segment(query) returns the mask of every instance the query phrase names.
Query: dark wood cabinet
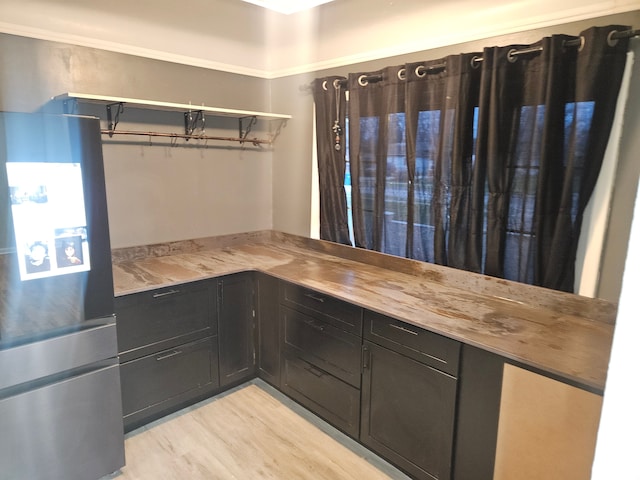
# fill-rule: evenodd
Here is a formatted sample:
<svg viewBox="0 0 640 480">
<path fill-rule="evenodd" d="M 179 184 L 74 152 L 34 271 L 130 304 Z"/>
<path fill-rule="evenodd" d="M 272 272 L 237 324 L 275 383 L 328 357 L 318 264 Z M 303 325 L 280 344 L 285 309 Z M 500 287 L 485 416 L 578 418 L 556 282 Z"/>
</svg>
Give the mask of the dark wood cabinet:
<svg viewBox="0 0 640 480">
<path fill-rule="evenodd" d="M 312 316 L 321 316 L 323 320 L 339 329 L 358 336 L 362 336 L 362 309 L 355 305 L 340 300 L 313 290 L 295 285 L 287 282 L 280 282 L 280 300 L 281 304 L 297 310 Z"/>
<path fill-rule="evenodd" d="M 218 349 L 214 283 L 209 281 L 199 281 L 161 289 L 121 296 L 115 299 L 123 407 L 124 425 L 126 432 L 212 394 L 218 386 Z"/>
<path fill-rule="evenodd" d="M 371 312 L 365 312 L 365 326 L 363 350 L 363 373 L 360 440 L 365 445 L 417 479 L 451 479 L 457 391 L 457 373 L 460 345 L 454 341 Z M 445 368 L 439 370 L 435 365 Z"/>
<path fill-rule="evenodd" d="M 282 365 L 281 390 L 286 394 L 325 420 L 354 438 L 358 437 L 360 426 L 360 408 L 359 404 L 361 377 L 362 310 L 358 307 L 311 290 L 281 281 L 280 296 L 280 326 Z"/>
<path fill-rule="evenodd" d="M 283 382 L 282 391 L 290 397 L 329 423 L 357 440 L 360 423 L 360 390 L 342 381 L 325 371 L 298 357 L 286 354 L 283 359 Z"/>
<path fill-rule="evenodd" d="M 505 359 L 497 355 L 469 345 L 462 345 L 458 390 L 458 398 L 454 463 L 454 480 L 492 480 L 494 476 L 494 466 L 496 455 L 496 446 L 500 413 L 501 394 Z"/>
<path fill-rule="evenodd" d="M 322 316 L 311 316 L 282 305 L 280 312 L 282 335 L 283 349 L 286 354 L 300 358 L 339 379 L 360 389 L 361 379 L 361 354 L 360 349 L 362 341 L 361 337 L 344 331 L 325 321 Z"/>
<path fill-rule="evenodd" d="M 116 297 L 117 325 L 125 431 L 129 430 L 258 376 L 319 416 L 418 480 L 433 479 L 459 480 L 492 478 L 502 377 L 502 358 L 406 323 L 259 272 L 243 273 Z"/>
<path fill-rule="evenodd" d="M 207 386 L 217 386 L 217 343 L 215 337 L 208 337 L 203 339 L 150 355 L 122 364 L 120 369 L 123 394 L 123 410 L 125 418 L 145 410 L 149 411 L 165 403 L 180 403 L 191 398 L 192 394 Z"/>
<path fill-rule="evenodd" d="M 257 347 L 258 373 L 259 377 L 277 388 L 280 388 L 280 351 L 279 306 L 278 294 L 279 290 L 279 282 L 276 278 L 257 272 L 255 273 L 256 303 L 255 310 L 258 330 L 257 341 Z"/>
<path fill-rule="evenodd" d="M 215 299 L 211 292 L 211 282 L 201 281 L 182 284 L 171 287 L 121 296 L 115 299 L 115 307 L 117 318 L 117 327 L 118 349 L 121 362 L 144 356 L 195 340 L 216 334 L 217 326 L 216 322 Z"/>
<path fill-rule="evenodd" d="M 254 334 L 255 328 L 253 301 L 253 279 L 251 273 L 242 273 L 217 279 L 218 305 L 218 327 L 220 386 L 225 387 L 240 383 L 253 377 L 256 372 L 256 359 Z"/>
</svg>

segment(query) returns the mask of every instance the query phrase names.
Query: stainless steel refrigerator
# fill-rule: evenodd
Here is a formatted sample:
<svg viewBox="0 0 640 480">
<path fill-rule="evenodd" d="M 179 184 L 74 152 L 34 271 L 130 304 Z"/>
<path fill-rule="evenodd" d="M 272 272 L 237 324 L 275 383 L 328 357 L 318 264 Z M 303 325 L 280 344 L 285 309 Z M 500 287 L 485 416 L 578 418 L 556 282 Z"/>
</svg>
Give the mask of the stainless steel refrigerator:
<svg viewBox="0 0 640 480">
<path fill-rule="evenodd" d="M 116 471 L 124 465 L 124 444 L 111 259 L 103 162 L 99 120 L 91 117 L 44 115 L 0 112 L 0 480 L 93 480 Z"/>
</svg>

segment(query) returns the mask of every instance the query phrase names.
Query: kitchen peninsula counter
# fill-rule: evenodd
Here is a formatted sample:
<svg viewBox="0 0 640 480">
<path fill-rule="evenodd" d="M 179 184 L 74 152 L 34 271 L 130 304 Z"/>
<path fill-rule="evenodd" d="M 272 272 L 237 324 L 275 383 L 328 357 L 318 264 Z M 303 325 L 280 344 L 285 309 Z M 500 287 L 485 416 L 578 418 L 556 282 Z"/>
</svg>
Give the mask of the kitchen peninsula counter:
<svg viewBox="0 0 640 480">
<path fill-rule="evenodd" d="M 608 302 L 550 290 L 336 244 L 272 231 L 250 233 L 117 249 L 112 251 L 115 292 L 117 296 L 246 271 L 255 270 L 335 297 L 365 308 L 485 350 L 568 383 L 599 393 L 604 390 L 617 306 Z"/>
</svg>

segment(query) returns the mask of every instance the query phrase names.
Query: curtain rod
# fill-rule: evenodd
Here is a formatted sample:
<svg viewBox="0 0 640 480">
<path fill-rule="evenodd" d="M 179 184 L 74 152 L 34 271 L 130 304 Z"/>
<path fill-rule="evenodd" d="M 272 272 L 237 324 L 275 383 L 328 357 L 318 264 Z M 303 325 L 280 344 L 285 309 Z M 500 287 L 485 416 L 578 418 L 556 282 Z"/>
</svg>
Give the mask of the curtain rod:
<svg viewBox="0 0 640 480">
<path fill-rule="evenodd" d="M 620 31 L 613 30 L 608 36 L 607 41 L 611 44 L 616 40 L 640 36 L 640 29 Z M 415 68 L 416 76 L 423 77 L 427 74 L 437 72 L 447 67 L 445 62 L 426 67 L 421 65 Z M 543 51 L 543 47 L 539 46 L 519 50 L 513 49 L 508 52 L 509 58 L 514 59 L 515 56 Z M 365 86 L 369 83 L 375 83 L 381 81 L 384 77 L 380 74 L 375 75 L 361 75 L 358 79 L 359 85 Z M 585 39 L 581 36 L 574 39 L 565 41 L 563 46 L 570 47 L 581 47 Z M 334 80 L 334 88 L 340 87 L 342 88 L 348 85 L 348 79 Z M 471 61 L 474 67 L 483 60 L 483 56 L 474 56 Z M 300 86 L 300 90 L 312 90 L 314 85 L 308 84 Z M 401 68 L 397 75 L 403 79 L 401 72 L 405 69 Z M 325 81 L 322 87 L 326 90 L 327 86 Z"/>
</svg>

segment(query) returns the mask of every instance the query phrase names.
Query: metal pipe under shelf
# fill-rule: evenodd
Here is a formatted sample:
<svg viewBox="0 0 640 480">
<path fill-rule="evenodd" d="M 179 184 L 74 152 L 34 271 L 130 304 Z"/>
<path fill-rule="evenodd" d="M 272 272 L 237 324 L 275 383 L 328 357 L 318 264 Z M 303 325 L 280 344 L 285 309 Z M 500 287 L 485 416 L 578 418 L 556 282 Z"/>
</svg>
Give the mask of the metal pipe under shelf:
<svg viewBox="0 0 640 480">
<path fill-rule="evenodd" d="M 149 137 L 162 137 L 176 139 L 181 138 L 187 140 L 193 139 L 196 140 L 206 140 L 228 141 L 241 143 L 250 143 L 257 146 L 262 144 L 271 145 L 273 144 L 273 140 L 261 139 L 254 138 L 252 139 L 236 137 L 224 137 L 205 135 L 182 134 L 176 133 L 148 132 L 137 131 L 119 130 L 102 129 L 101 134 L 110 136 L 117 135 L 142 136 Z"/>
</svg>

